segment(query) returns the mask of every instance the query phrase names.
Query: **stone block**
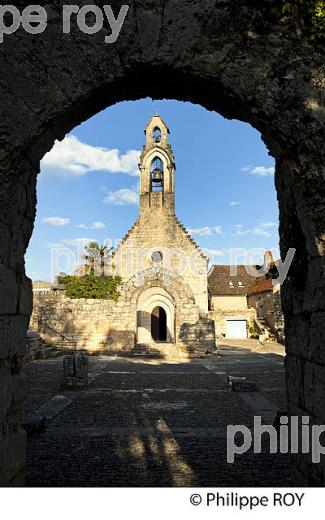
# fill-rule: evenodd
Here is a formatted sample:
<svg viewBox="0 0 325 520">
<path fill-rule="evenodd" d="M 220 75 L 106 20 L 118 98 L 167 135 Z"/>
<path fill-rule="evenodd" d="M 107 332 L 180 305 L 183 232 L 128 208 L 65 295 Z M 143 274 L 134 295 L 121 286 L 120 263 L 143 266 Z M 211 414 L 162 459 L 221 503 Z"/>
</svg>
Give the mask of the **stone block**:
<svg viewBox="0 0 325 520">
<path fill-rule="evenodd" d="M 87 378 L 88 376 L 88 367 L 89 363 L 88 358 L 86 355 L 82 354 L 77 354 L 75 357 L 75 376 L 78 378 Z"/>
<path fill-rule="evenodd" d="M 0 316 L 0 361 L 7 358 L 10 348 L 10 317 L 8 316 Z"/>
<path fill-rule="evenodd" d="M 18 295 L 17 288 L 16 276 L 15 272 L 6 268 L 0 263 L 0 296 L 1 294 L 0 303 L 0 315 L 11 315 L 16 313 L 17 307 L 17 299 Z"/>
<path fill-rule="evenodd" d="M 65 356 L 63 362 L 63 376 L 61 382 L 61 388 L 64 390 L 69 390 L 86 388 L 88 384 L 88 359 L 86 355 L 80 353 L 69 356 Z"/>
<path fill-rule="evenodd" d="M 299 408 L 304 408 L 303 382 L 304 376 L 304 368 L 305 364 L 304 360 L 298 358 L 292 357 L 285 357 L 285 366 L 287 378 L 287 391 L 289 403 Z"/>
<path fill-rule="evenodd" d="M 231 391 L 236 392 L 257 392 L 258 390 L 257 385 L 253 382 L 249 380 L 245 377 L 237 377 L 229 376 L 228 379 L 228 384 Z"/>
<path fill-rule="evenodd" d="M 73 377 L 75 374 L 75 370 L 74 355 L 68 355 L 63 358 L 63 373 L 64 377 Z"/>
<path fill-rule="evenodd" d="M 30 279 L 24 276 L 20 284 L 19 289 L 18 313 L 19 314 L 28 316 L 32 314 L 33 306 L 33 302 L 32 283 Z"/>
<path fill-rule="evenodd" d="M 317 364 L 308 362 L 305 366 L 304 377 L 303 381 L 304 399 L 305 406 L 309 413 L 319 418 L 322 424 L 325 424 L 325 401 L 324 397 L 325 393 L 325 367 Z"/>
<path fill-rule="evenodd" d="M 2 457 L 2 467 L 0 471 L 0 485 L 7 486 L 22 486 L 24 482 L 25 466 L 26 434 L 23 428 L 20 428 L 15 432 L 7 434 L 2 441 L 3 452 Z"/>
<path fill-rule="evenodd" d="M 23 358 L 26 354 L 26 342 L 29 320 L 29 316 L 12 316 L 10 320 L 10 328 L 11 346 L 10 348 L 12 355 Z"/>
</svg>

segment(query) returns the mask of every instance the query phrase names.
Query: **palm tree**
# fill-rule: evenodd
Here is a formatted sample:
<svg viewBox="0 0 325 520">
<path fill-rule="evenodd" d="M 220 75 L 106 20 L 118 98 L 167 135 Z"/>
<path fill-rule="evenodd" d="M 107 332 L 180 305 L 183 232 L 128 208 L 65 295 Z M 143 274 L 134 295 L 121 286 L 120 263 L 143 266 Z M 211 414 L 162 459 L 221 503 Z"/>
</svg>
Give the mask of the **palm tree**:
<svg viewBox="0 0 325 520">
<path fill-rule="evenodd" d="M 87 267 L 92 275 L 95 273 L 96 260 L 100 257 L 100 276 L 105 276 L 105 262 L 107 258 L 112 255 L 113 247 L 109 248 L 105 245 L 101 245 L 96 241 L 91 241 L 85 248 L 87 254 L 83 256 L 87 263 Z"/>
</svg>

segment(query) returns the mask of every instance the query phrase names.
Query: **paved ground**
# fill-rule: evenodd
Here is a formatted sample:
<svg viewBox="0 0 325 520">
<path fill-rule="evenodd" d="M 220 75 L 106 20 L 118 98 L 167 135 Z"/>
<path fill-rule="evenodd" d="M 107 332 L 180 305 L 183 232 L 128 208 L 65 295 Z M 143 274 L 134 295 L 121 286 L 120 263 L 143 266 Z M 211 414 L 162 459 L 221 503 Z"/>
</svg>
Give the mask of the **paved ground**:
<svg viewBox="0 0 325 520">
<path fill-rule="evenodd" d="M 26 422 L 37 415 L 47 417 L 45 432 L 28 435 L 28 486 L 275 486 L 290 485 L 290 470 L 287 456 L 267 454 L 267 442 L 263 444 L 262 454 L 247 453 L 237 457 L 233 465 L 226 462 L 226 430 L 228 424 L 242 424 L 251 428 L 254 415 L 262 415 L 266 424 L 271 424 L 277 411 L 286 411 L 283 360 L 283 347 L 274 344 L 271 348 L 256 348 L 257 342 L 230 342 L 220 347 L 220 357 L 201 360 L 165 362 L 159 360 L 145 361 L 102 357 L 90 358 L 90 385 L 86 391 L 76 393 L 60 392 L 60 379 L 62 371 L 62 358 L 33 362 L 24 366 L 28 396 L 24 406 L 23 418 Z M 257 384 L 258 391 L 245 393 L 231 392 L 228 383 L 228 376 L 244 377 Z"/>
</svg>

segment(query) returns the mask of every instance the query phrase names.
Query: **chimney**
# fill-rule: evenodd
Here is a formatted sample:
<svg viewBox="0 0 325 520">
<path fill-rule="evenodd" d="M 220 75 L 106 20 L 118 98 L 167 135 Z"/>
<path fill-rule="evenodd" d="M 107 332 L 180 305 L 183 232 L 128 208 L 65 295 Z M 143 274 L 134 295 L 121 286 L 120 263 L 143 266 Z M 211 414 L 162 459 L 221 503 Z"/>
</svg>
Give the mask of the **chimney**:
<svg viewBox="0 0 325 520">
<path fill-rule="evenodd" d="M 274 265 L 274 260 L 273 255 L 271 251 L 266 251 L 264 257 L 264 267 L 270 267 L 273 263 Z"/>
</svg>

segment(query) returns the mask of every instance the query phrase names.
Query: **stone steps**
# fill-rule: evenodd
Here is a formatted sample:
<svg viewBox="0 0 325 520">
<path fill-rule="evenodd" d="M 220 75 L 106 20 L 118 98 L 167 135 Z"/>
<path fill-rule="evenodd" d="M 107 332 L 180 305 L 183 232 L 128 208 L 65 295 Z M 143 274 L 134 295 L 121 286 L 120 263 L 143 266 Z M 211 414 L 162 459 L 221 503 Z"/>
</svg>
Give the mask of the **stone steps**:
<svg viewBox="0 0 325 520">
<path fill-rule="evenodd" d="M 41 359 L 49 359 L 56 358 L 62 355 L 63 351 L 58 349 L 54 346 L 53 346 L 45 344 L 42 346 L 41 353 Z"/>
<path fill-rule="evenodd" d="M 184 357 L 184 353 L 177 347 L 173 344 L 169 343 L 158 343 L 154 345 L 136 345 L 132 351 L 131 357 L 146 358 L 174 359 L 178 359 L 179 358 Z"/>
<path fill-rule="evenodd" d="M 43 342 L 41 349 L 39 359 L 50 359 L 59 357 L 67 354 L 71 354 L 71 351 L 75 350 L 76 346 L 76 342 L 70 341 L 58 341 L 58 342 L 51 344 Z"/>
<path fill-rule="evenodd" d="M 131 355 L 132 357 L 149 358 L 161 358 L 162 356 L 159 350 L 155 349 L 155 348 L 148 345 L 136 345 L 132 351 Z"/>
</svg>

